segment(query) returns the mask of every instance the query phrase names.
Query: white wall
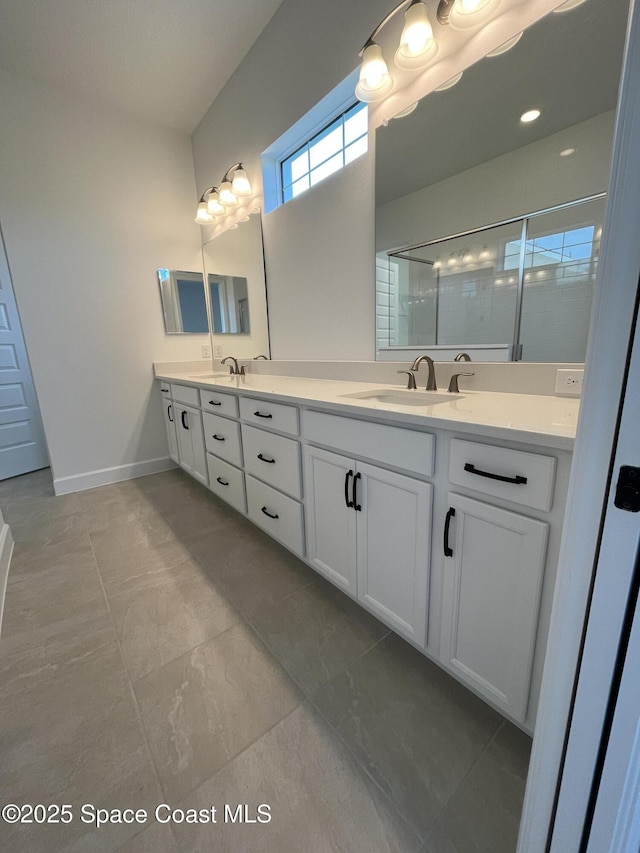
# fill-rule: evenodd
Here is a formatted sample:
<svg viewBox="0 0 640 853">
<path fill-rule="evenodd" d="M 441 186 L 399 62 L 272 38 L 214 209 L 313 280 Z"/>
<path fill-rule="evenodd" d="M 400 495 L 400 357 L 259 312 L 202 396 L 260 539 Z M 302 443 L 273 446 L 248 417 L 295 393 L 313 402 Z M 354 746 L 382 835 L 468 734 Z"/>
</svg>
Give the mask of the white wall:
<svg viewBox="0 0 640 853">
<path fill-rule="evenodd" d="M 165 336 L 156 267 L 201 268 L 199 227 L 193 222 L 195 191 L 190 141 L 188 135 L 162 129 L 53 92 L 36 83 L 0 72 L 0 213 L 15 290 L 56 480 L 167 456 L 166 442 L 152 378 L 152 361 L 160 359 L 199 359 L 201 345 L 209 336 Z M 68 480 L 64 489 L 92 484 L 81 480 Z"/>
<path fill-rule="evenodd" d="M 267 272 L 272 353 L 274 358 L 370 359 L 375 356 L 374 299 L 373 157 L 369 154 L 307 193 L 264 217 L 265 256 Z M 366 3 L 345 3 L 340 0 L 286 0 L 218 97 L 193 136 L 196 175 L 199 192 L 219 180 L 227 167 L 241 159 L 255 185 L 260 185 L 260 154 L 360 64 L 357 53 L 367 36 L 389 9 L 388 0 L 370 0 Z"/>
</svg>

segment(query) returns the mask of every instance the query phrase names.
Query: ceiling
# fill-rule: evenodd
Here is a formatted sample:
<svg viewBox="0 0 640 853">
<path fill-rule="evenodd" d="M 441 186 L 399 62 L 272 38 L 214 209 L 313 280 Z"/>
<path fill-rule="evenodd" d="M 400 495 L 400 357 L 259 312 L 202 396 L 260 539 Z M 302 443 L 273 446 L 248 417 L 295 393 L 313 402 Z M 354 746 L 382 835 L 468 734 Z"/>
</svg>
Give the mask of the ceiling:
<svg viewBox="0 0 640 853">
<path fill-rule="evenodd" d="M 190 133 L 194 130 L 215 98 L 272 17 L 283 0 L 0 0 L 0 68 L 38 81 L 150 122 Z"/>
<path fill-rule="evenodd" d="M 443 92 L 433 92 L 420 102 L 416 111 L 377 130 L 376 139 L 376 204 L 381 205 L 442 180 L 615 108 L 617 95 L 629 4 L 628 0 L 588 0 L 583 5 L 563 14 L 551 14 L 526 31 L 516 47 L 499 57 L 485 59 L 466 71 L 457 86 Z M 524 111 L 534 107 L 542 109 L 542 116 L 532 124 L 522 125 L 518 119 Z"/>
</svg>

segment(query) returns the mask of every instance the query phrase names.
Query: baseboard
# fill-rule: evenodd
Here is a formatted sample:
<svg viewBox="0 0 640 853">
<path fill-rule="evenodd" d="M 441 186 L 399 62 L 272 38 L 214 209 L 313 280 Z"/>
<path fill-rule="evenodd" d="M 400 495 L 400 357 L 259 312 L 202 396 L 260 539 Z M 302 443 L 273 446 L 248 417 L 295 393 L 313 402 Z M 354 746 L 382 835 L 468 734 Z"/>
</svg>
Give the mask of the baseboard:
<svg viewBox="0 0 640 853">
<path fill-rule="evenodd" d="M 85 490 L 156 473 L 178 467 L 169 457 L 161 457 L 140 462 L 132 463 L 60 478 L 54 478 L 53 483 L 56 496 Z"/>
<path fill-rule="evenodd" d="M 4 522 L 0 513 L 0 634 L 2 626 L 2 619 L 6 589 L 9 570 L 14 545 L 14 541 L 9 526 Z"/>
</svg>

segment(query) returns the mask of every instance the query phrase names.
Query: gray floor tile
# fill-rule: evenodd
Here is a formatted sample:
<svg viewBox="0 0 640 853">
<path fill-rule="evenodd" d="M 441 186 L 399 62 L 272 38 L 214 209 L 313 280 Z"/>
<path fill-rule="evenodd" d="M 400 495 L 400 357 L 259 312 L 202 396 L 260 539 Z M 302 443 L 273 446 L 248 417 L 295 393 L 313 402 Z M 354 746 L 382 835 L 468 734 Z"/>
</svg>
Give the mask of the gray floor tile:
<svg viewBox="0 0 640 853">
<path fill-rule="evenodd" d="M 161 510 L 177 535 L 182 538 L 204 533 L 218 528 L 227 524 L 237 516 L 236 512 L 227 504 L 208 491 L 204 496 L 198 496 L 194 499 L 185 500 L 170 507 L 166 507 Z"/>
<path fill-rule="evenodd" d="M 154 822 L 148 828 L 144 830 L 118 849 L 118 853 L 177 853 L 177 848 L 171 828 L 168 824 L 161 824 Z"/>
<path fill-rule="evenodd" d="M 152 578 L 157 573 L 161 573 L 181 563 L 194 559 L 189 550 L 179 539 L 173 538 L 150 548 L 143 549 L 137 548 L 132 554 L 128 551 L 122 552 L 116 560 L 104 562 L 99 566 L 99 572 L 108 598 L 112 597 L 131 585 Z"/>
<path fill-rule="evenodd" d="M 135 688 L 144 724 L 165 795 L 172 799 L 179 798 L 195 788 L 279 721 L 299 704 L 300 696 L 294 685 L 247 628 L 237 625 L 137 682 Z"/>
<path fill-rule="evenodd" d="M 391 634 L 346 671 L 318 690 L 313 698 L 315 704 L 418 833 L 425 839 L 449 800 L 488 744 L 502 722 L 498 714 L 397 636 Z"/>
<path fill-rule="evenodd" d="M 191 853 L 214 850 L 219 853 L 278 853 L 303 851 L 311 853 L 416 853 L 421 844 L 406 827 L 390 804 L 361 772 L 326 724 L 307 706 L 302 706 L 292 713 L 197 790 L 182 801 L 182 808 L 209 808 L 212 804 L 218 807 L 216 824 L 189 826 L 182 824 L 174 829 L 182 849 Z M 224 822 L 224 804 L 232 805 L 247 804 L 254 819 L 258 804 L 270 805 L 271 823 L 244 824 Z"/>
<path fill-rule="evenodd" d="M 268 607 L 297 591 L 317 581 L 319 576 L 295 556 L 277 543 L 265 537 L 266 541 L 251 538 L 223 547 L 215 543 L 216 534 L 212 534 L 210 555 L 204 555 L 204 562 L 209 568 L 211 576 L 241 613 L 248 619 L 263 612 Z"/>
<path fill-rule="evenodd" d="M 48 467 L 40 470 L 5 480 L 0 481 L 0 503 L 4 503 L 5 499 L 18 500 L 25 498 L 44 496 L 50 497 L 54 495 L 51 471 Z"/>
<path fill-rule="evenodd" d="M 163 571 L 153 571 L 141 574 L 119 585 L 109 597 L 110 607 L 122 647 L 122 651 L 131 679 L 135 681 L 226 630 L 241 619 L 238 613 L 204 574 L 198 562 L 191 558 Z"/>
<path fill-rule="evenodd" d="M 0 801 L 21 803 L 69 803 L 77 817 L 69 826 L 2 826 L 0 846 L 8 850 L 26 849 L 33 853 L 65 850 L 76 843 L 79 850 L 112 849 L 136 833 L 136 827 L 104 827 L 98 835 L 78 819 L 82 804 L 91 803 L 108 808 L 132 806 L 153 809 L 161 795 L 145 744 L 132 693 L 114 635 L 111 642 L 102 640 L 97 647 L 78 649 L 79 657 L 57 669 L 55 679 L 33 669 L 29 673 L 29 685 L 17 690 L 14 677 L 11 703 L 3 700 L 0 751 L 3 757 L 0 781 Z M 3 674 L 12 673 L 20 681 L 22 677 L 17 671 L 5 668 Z"/>
<path fill-rule="evenodd" d="M 86 525 L 77 495 L 68 495 L 60 497 L 31 497 L 20 500 L 11 500 L 3 513 L 5 521 L 10 525 L 15 542 L 37 545 L 47 545 L 62 541 L 86 531 Z"/>
<path fill-rule="evenodd" d="M 252 622 L 265 643 L 305 692 L 310 692 L 345 669 L 389 632 L 388 628 L 322 579 L 253 615 Z"/>
<path fill-rule="evenodd" d="M 138 478 L 135 481 L 139 488 L 145 493 L 149 493 L 161 488 L 187 482 L 192 479 L 180 468 L 176 467 L 168 470 Z"/>
<path fill-rule="evenodd" d="M 205 568 L 215 574 L 224 567 L 225 563 L 250 550 L 268 548 L 273 541 L 259 528 L 237 513 L 221 525 L 204 533 L 191 534 L 180 538 Z"/>
<path fill-rule="evenodd" d="M 433 853 L 515 853 L 531 748 L 531 738 L 505 721 L 501 729 L 448 803 L 427 842 L 427 850 Z"/>
<path fill-rule="evenodd" d="M 154 512 L 146 517 L 115 525 L 107 529 L 91 532 L 90 536 L 99 568 L 128 559 L 142 564 L 155 560 L 158 549 L 166 543 L 176 538 L 170 526 L 160 513 Z"/>
</svg>

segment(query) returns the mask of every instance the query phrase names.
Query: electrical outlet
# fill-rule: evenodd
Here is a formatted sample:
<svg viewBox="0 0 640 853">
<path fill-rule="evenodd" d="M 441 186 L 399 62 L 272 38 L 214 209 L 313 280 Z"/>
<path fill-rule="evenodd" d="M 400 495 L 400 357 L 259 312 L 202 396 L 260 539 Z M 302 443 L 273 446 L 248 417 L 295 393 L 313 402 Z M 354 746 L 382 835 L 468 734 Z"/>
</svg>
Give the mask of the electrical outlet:
<svg viewBox="0 0 640 853">
<path fill-rule="evenodd" d="M 579 397 L 582 391 L 583 383 L 584 370 L 580 369 L 558 369 L 556 375 L 555 393 L 562 396 L 574 396 Z"/>
<path fill-rule="evenodd" d="M 203 359 L 210 358 L 211 358 L 211 349 L 210 345 L 202 345 L 201 348 L 201 354 Z"/>
<path fill-rule="evenodd" d="M 223 350 L 222 345 L 215 345 L 214 348 L 214 357 L 217 358 L 221 358 L 223 354 Z"/>
</svg>

